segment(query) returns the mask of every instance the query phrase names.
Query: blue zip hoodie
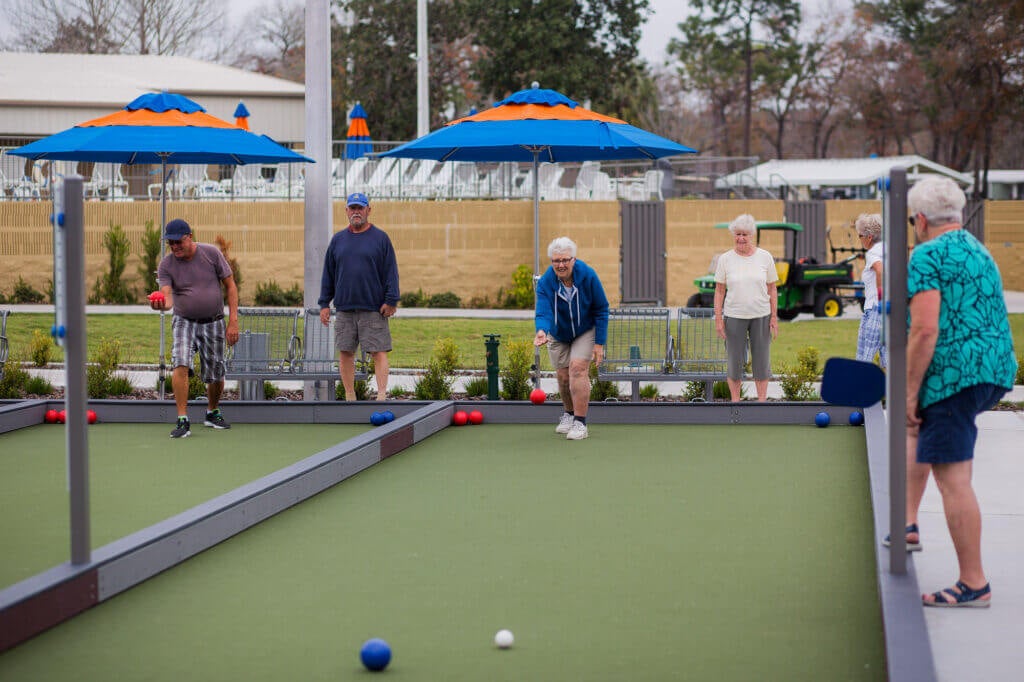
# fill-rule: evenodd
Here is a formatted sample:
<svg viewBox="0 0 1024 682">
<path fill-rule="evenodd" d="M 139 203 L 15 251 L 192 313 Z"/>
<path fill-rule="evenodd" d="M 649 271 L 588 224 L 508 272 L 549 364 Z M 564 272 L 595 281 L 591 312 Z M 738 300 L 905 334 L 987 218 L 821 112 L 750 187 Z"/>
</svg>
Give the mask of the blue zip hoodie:
<svg viewBox="0 0 1024 682">
<path fill-rule="evenodd" d="M 568 343 L 591 328 L 595 328 L 595 343 L 604 347 L 607 340 L 608 317 L 609 305 L 602 285 L 595 271 L 582 260 L 575 259 L 572 275 L 575 289 L 569 294 L 561 285 L 552 266 L 538 279 L 535 318 L 535 331 L 542 330 L 559 342 Z"/>
</svg>

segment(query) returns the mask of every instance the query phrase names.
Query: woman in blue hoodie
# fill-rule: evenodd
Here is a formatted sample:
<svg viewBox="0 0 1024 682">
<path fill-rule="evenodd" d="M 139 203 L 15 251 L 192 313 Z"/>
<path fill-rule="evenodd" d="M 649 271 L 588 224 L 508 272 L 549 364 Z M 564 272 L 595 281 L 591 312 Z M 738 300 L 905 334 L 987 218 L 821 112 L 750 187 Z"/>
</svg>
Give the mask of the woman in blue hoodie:
<svg viewBox="0 0 1024 682">
<path fill-rule="evenodd" d="M 576 259 L 577 245 L 568 237 L 559 237 L 550 243 L 547 252 L 552 264 L 537 282 L 534 346 L 548 345 L 550 359 L 556 371 L 560 394 L 565 408 L 555 432 L 571 440 L 581 440 L 588 437 L 586 418 L 591 388 L 589 371 L 591 362 L 602 363 L 607 334 L 609 305 L 602 285 L 595 271 L 583 261 Z"/>
</svg>

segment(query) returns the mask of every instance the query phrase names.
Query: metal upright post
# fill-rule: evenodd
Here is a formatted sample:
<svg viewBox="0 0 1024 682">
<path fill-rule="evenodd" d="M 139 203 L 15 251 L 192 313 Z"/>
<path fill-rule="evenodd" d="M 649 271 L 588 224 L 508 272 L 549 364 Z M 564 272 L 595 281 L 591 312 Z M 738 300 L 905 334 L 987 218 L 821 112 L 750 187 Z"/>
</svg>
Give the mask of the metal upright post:
<svg viewBox="0 0 1024 682">
<path fill-rule="evenodd" d="M 881 301 L 888 354 L 887 387 L 887 416 L 890 463 L 889 481 L 890 489 L 890 573 L 905 574 L 907 561 L 905 539 L 907 484 L 906 459 L 906 363 L 907 329 L 907 174 L 905 168 L 893 168 L 890 173 L 889 197 L 885 219 L 886 232 L 885 239 L 884 287 L 888 301 Z"/>
<path fill-rule="evenodd" d="M 326 249 L 333 232 L 333 211 L 330 180 L 332 152 L 331 138 L 332 118 L 331 114 L 330 47 L 330 16 L 328 0 L 308 0 L 306 4 L 306 96 L 305 100 L 306 144 L 306 155 L 317 162 L 306 169 L 304 204 L 304 308 L 316 308 L 320 289 L 320 280 Z M 304 398 L 321 400 L 334 398 L 327 395 L 326 382 L 306 381 L 304 385 Z"/>
<path fill-rule="evenodd" d="M 74 175 L 65 178 L 63 185 L 64 197 L 64 216 L 53 216 L 59 226 L 62 217 L 65 246 L 65 266 L 64 291 L 57 294 L 64 299 L 65 320 L 63 332 L 64 339 L 66 383 L 65 397 L 67 462 L 70 504 L 71 564 L 86 564 L 91 560 L 88 473 L 86 355 L 85 274 L 83 198 L 83 177 Z"/>
</svg>

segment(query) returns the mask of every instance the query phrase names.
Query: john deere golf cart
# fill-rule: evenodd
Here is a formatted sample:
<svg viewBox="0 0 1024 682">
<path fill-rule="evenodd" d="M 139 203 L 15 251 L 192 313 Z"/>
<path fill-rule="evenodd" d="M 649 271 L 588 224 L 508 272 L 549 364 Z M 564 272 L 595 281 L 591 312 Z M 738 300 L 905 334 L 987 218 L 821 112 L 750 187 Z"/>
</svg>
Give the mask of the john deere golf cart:
<svg viewBox="0 0 1024 682">
<path fill-rule="evenodd" d="M 776 267 L 779 275 L 778 292 L 778 317 L 783 320 L 792 320 L 800 313 L 812 313 L 817 317 L 833 318 L 842 315 L 845 292 L 855 291 L 856 287 L 853 277 L 853 268 L 849 260 L 835 264 L 819 264 L 812 258 L 776 257 Z M 801 224 L 782 222 L 757 222 L 757 241 L 759 245 L 762 231 L 770 230 L 783 232 L 787 254 L 799 253 L 797 247 L 799 238 L 804 229 Z M 687 307 L 714 307 L 714 260 L 709 274 L 694 279 L 699 292 L 688 298 Z M 715 228 L 728 228 L 728 223 L 719 223 Z"/>
</svg>

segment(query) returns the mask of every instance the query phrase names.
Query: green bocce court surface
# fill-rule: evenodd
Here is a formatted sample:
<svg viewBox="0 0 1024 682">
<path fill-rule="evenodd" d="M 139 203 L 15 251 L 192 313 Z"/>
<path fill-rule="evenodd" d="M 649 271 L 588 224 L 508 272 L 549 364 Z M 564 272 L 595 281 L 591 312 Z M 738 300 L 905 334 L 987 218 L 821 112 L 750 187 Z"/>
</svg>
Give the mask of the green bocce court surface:
<svg viewBox="0 0 1024 682">
<path fill-rule="evenodd" d="M 169 439 L 173 424 L 99 423 L 88 426 L 92 547 L 97 548 L 174 515 L 373 427 L 366 425 L 280 424 L 244 424 L 228 430 L 215 430 L 194 422 L 190 438 Z M 44 424 L 0 434 L 0 495 L 3 501 L 3 521 L 0 525 L 0 589 L 68 560 L 70 545 L 65 430 L 62 425 Z"/>
<path fill-rule="evenodd" d="M 886 677 L 864 429 L 846 426 L 592 425 L 589 440 L 569 443 L 545 425 L 488 424 L 444 429 L 379 464 L 0 655 L 0 680 L 365 680 L 357 653 L 364 640 L 381 636 L 394 650 L 384 679 L 461 681 L 624 680 L 882 680 Z M 203 446 L 227 433 L 198 433 L 176 457 L 118 474 L 120 483 L 100 483 L 100 464 L 93 465 L 93 506 L 104 533 L 123 532 L 146 523 L 143 519 L 120 520 L 103 497 L 115 494 L 134 517 L 154 504 L 178 508 L 296 458 L 281 452 L 328 435 L 310 427 L 243 426 L 229 432 L 249 445 L 212 449 Z M 515 632 L 515 647 L 501 652 L 490 640 L 501 627 Z M 49 438 L 55 427 L 32 427 L 24 438 Z M 108 429 L 112 439 L 128 438 L 139 425 Z M 90 430 L 90 447 L 100 448 L 108 428 Z M 166 440 L 166 425 L 157 426 L 150 441 Z M 64 476 L 59 455 L 48 476 Z M 11 433 L 0 437 L 6 456 Z"/>
</svg>

